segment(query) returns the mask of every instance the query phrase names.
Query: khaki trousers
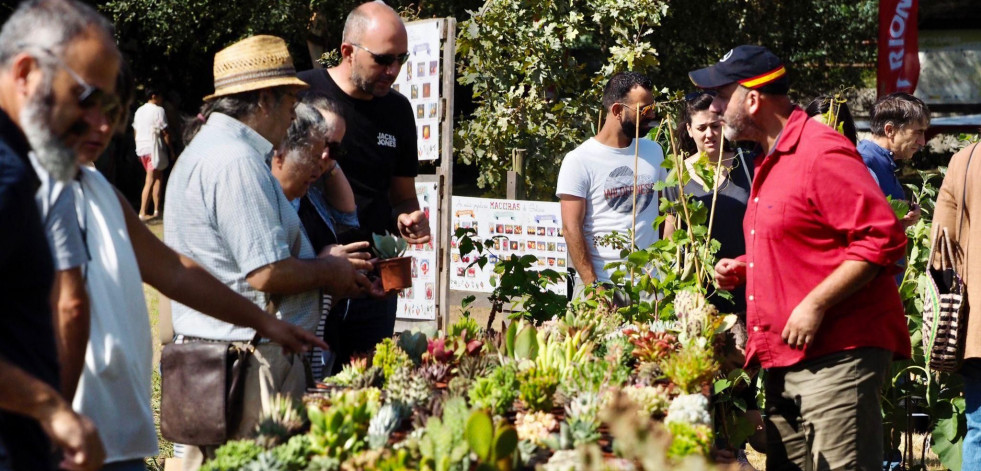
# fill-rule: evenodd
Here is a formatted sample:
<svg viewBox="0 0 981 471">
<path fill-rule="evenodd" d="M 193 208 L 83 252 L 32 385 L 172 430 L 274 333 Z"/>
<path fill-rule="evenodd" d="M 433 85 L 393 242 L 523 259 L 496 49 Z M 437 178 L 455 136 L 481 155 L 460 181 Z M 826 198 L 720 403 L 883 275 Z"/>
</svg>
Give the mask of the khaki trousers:
<svg viewBox="0 0 981 471">
<path fill-rule="evenodd" d="M 880 406 L 880 391 L 893 355 L 890 351 L 877 348 L 862 348 L 832 354 L 789 367 L 768 369 L 765 389 L 766 403 L 767 458 L 766 467 L 767 471 L 798 470 L 810 471 L 827 470 L 881 470 L 883 454 L 883 436 Z"/>
<path fill-rule="evenodd" d="M 283 355 L 281 345 L 269 343 L 258 346 L 254 354 L 250 355 L 243 387 L 243 409 L 241 421 L 230 439 L 246 438 L 255 436 L 255 428 L 263 411 L 268 407 L 273 397 L 278 393 L 290 396 L 299 401 L 305 392 L 307 383 L 306 370 L 301 355 Z M 205 459 L 213 456 L 216 446 L 200 447 L 187 445 L 183 465 L 184 471 L 197 471 L 203 464 Z"/>
</svg>

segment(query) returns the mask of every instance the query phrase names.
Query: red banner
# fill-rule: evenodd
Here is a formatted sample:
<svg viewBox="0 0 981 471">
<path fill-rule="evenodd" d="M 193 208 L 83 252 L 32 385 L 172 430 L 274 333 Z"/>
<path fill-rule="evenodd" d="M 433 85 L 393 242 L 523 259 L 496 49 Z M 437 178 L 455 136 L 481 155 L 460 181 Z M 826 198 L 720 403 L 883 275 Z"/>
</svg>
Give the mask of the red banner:
<svg viewBox="0 0 981 471">
<path fill-rule="evenodd" d="M 918 31 L 917 22 L 918 0 L 880 0 L 879 9 L 878 59 L 877 92 L 879 97 L 895 92 L 913 93 L 916 88 L 920 69 L 918 54 Z"/>
</svg>

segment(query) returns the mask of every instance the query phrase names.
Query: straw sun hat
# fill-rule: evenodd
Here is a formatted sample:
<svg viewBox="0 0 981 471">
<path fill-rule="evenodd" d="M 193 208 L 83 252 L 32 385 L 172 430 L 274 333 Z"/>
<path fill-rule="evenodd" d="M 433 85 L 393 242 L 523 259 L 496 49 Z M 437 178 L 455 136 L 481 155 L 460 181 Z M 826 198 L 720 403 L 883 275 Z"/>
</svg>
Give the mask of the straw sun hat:
<svg viewBox="0 0 981 471">
<path fill-rule="evenodd" d="M 204 97 L 205 102 L 220 97 L 250 91 L 281 86 L 293 86 L 308 88 L 307 84 L 297 78 L 293 62 L 284 40 L 278 37 L 267 35 L 256 35 L 237 42 L 218 52 L 214 59 L 214 81 L 215 93 Z"/>
</svg>

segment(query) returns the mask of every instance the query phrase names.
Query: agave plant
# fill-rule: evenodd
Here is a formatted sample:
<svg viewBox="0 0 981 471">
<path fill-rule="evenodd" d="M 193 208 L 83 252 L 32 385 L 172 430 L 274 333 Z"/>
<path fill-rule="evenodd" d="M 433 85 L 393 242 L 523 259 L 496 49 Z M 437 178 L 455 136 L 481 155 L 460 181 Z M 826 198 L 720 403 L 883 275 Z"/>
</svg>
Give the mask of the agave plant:
<svg viewBox="0 0 981 471">
<path fill-rule="evenodd" d="M 277 393 L 271 400 L 268 407 L 264 409 L 256 428 L 257 435 L 256 439 L 257 443 L 265 448 L 269 449 L 286 442 L 292 436 L 300 432 L 306 426 L 306 415 L 291 398 Z"/>
</svg>

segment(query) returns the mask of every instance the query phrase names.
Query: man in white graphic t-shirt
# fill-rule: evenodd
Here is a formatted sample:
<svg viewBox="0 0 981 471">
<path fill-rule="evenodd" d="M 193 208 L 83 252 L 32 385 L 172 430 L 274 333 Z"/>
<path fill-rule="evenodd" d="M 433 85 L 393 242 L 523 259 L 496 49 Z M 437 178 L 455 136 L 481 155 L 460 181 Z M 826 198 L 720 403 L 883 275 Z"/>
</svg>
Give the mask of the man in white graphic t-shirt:
<svg viewBox="0 0 981 471">
<path fill-rule="evenodd" d="M 606 85 L 603 97 L 606 119 L 598 134 L 567 154 L 562 163 L 558 179 L 556 195 L 560 198 L 563 232 L 573 264 L 578 274 L 577 284 L 598 288 L 609 283 L 613 270 L 604 269 L 605 264 L 620 260 L 619 249 L 596 243 L 595 238 L 613 233 L 628 234 L 632 227 L 634 196 L 636 190 L 636 248 L 645 248 L 657 241 L 659 236 L 653 224 L 658 216 L 658 196 L 653 184 L 666 178 L 666 170 L 661 167 L 663 152 L 658 144 L 645 138 L 635 140 L 639 112 L 640 135 L 645 136 L 652 126 L 654 118 L 651 80 L 640 73 L 624 72 L 614 75 Z M 635 146 L 639 148 L 639 158 L 635 167 Z M 633 182 L 637 170 L 636 187 Z"/>
</svg>

